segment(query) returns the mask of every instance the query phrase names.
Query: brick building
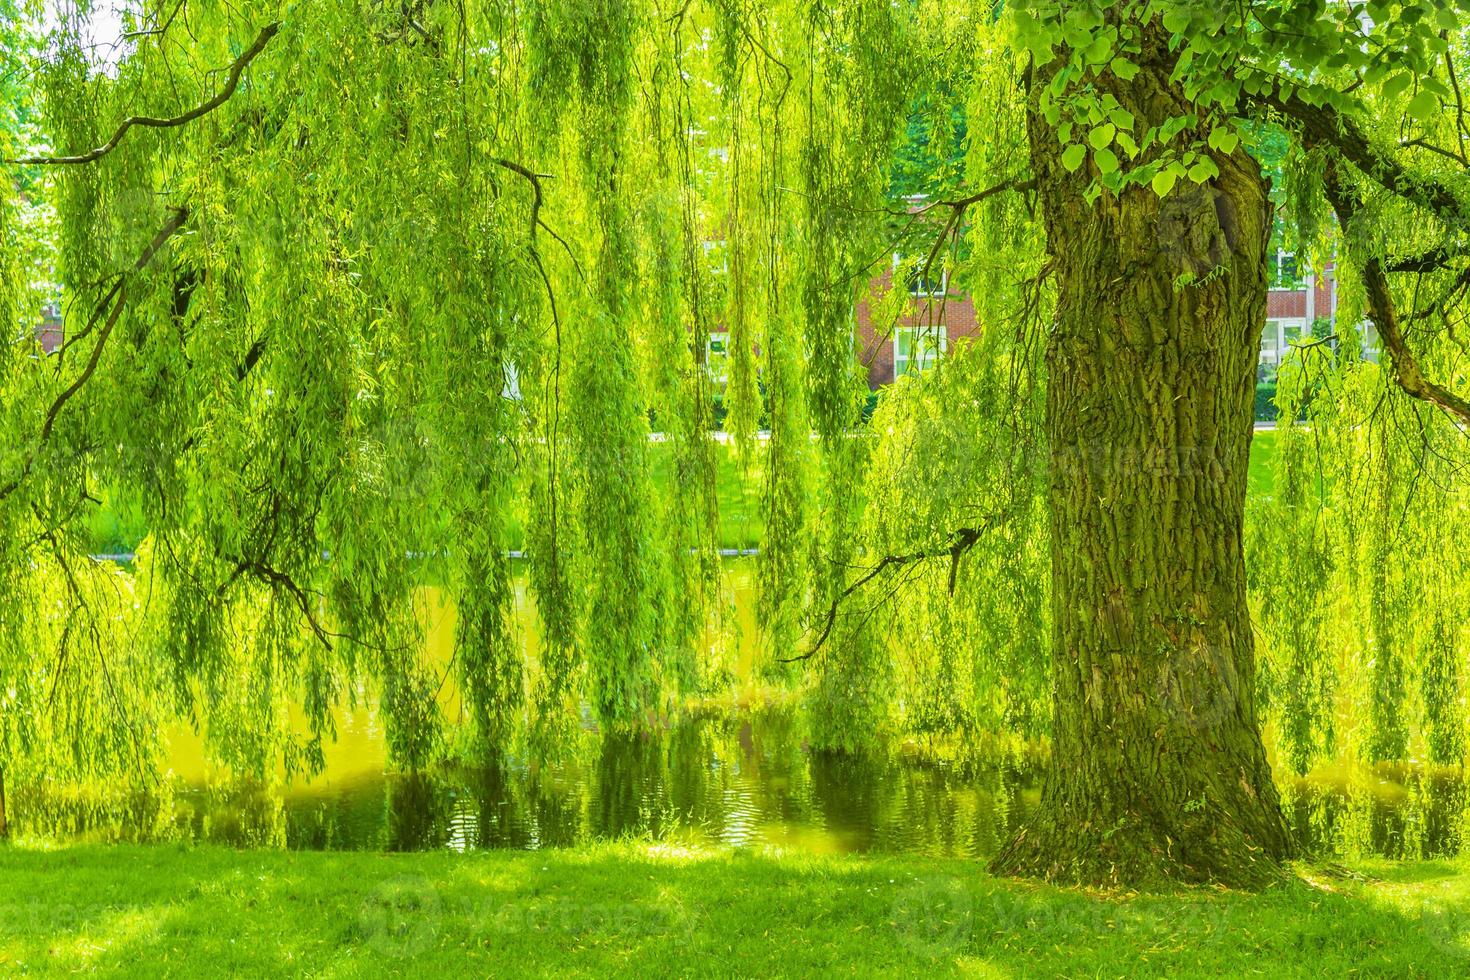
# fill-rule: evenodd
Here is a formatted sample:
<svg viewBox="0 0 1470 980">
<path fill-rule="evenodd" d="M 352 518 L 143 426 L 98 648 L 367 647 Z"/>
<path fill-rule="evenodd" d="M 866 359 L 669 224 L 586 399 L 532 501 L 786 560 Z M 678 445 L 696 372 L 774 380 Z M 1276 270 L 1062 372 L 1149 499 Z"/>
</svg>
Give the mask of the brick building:
<svg viewBox="0 0 1470 980">
<path fill-rule="evenodd" d="M 1277 270 L 1276 281 L 1283 284 L 1268 291 L 1266 326 L 1263 333 L 1258 378 L 1264 382 L 1272 380 L 1284 354 L 1288 352 L 1292 344 L 1328 336 L 1337 313 L 1337 284 L 1333 262 L 1327 261 L 1325 269 L 1318 273 L 1311 271 L 1298 275 L 1293 256 L 1280 252 L 1276 258 Z M 1366 329 L 1367 355 L 1373 357 L 1371 329 Z"/>
<path fill-rule="evenodd" d="M 922 283 L 910 276 L 909 299 L 895 322 L 875 322 L 876 313 L 866 299 L 857 305 L 857 340 L 871 389 L 878 389 L 910 371 L 923 370 L 952 349 L 956 341 L 977 331 L 975 308 L 969 296 L 950 287 L 947 279 L 937 284 Z M 1325 270 L 1298 275 L 1293 256 L 1283 253 L 1277 255 L 1273 279 L 1280 285 L 1268 291 L 1267 316 L 1262 339 L 1259 380 L 1272 381 L 1283 356 L 1293 344 L 1327 336 L 1337 314 L 1337 285 L 1333 263 L 1327 261 Z M 873 281 L 872 295 L 885 295 L 901 265 L 896 255 L 891 268 Z M 1366 356 L 1376 358 L 1371 328 L 1365 325 Z"/>
<path fill-rule="evenodd" d="M 906 373 L 924 370 L 952 349 L 957 340 L 977 331 L 975 308 L 970 297 L 950 288 L 947 273 L 937 281 L 927 281 L 916 275 L 906 275 L 908 296 L 896 318 L 880 316 L 866 297 L 856 308 L 856 339 L 862 362 L 867 366 L 869 387 L 874 390 L 891 383 Z M 895 255 L 891 267 L 872 281 L 870 295 L 886 295 L 901 267 L 900 257 Z"/>
<path fill-rule="evenodd" d="M 34 329 L 35 338 L 46 354 L 51 354 L 59 348 L 63 339 L 63 325 L 59 314 L 53 310 L 47 310 L 41 322 L 36 325 Z"/>
</svg>

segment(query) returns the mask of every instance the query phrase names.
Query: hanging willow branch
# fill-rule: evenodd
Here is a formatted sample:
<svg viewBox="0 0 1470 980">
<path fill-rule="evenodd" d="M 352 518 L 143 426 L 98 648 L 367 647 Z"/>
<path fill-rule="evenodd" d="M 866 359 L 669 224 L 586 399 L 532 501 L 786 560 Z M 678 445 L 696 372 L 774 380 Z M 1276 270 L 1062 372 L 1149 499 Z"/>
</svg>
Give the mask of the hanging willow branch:
<svg viewBox="0 0 1470 980">
<path fill-rule="evenodd" d="M 1307 148 L 1327 147 L 1393 195 L 1431 212 L 1451 228 L 1465 228 L 1470 221 L 1465 202 L 1448 186 L 1422 174 L 1410 174 L 1400 162 L 1376 148 L 1355 120 L 1329 106 L 1313 106 L 1296 94 L 1286 94 L 1278 87 L 1251 100 L 1296 122 Z M 1363 264 L 1362 274 L 1368 301 L 1368 313 L 1390 353 L 1393 379 L 1407 395 L 1434 404 L 1470 424 L 1470 402 L 1427 378 L 1401 331 L 1383 265 L 1377 257 L 1368 257 Z M 1343 229 L 1347 228 L 1359 203 L 1343 183 L 1335 162 L 1329 162 L 1324 172 L 1324 191 Z M 1444 264 L 1452 254 L 1449 249 L 1437 249 L 1427 255 L 1391 266 L 1390 271 L 1421 271 Z"/>
<path fill-rule="evenodd" d="M 1366 294 L 1369 315 L 1389 352 L 1393 379 L 1403 391 L 1413 397 L 1436 405 L 1470 424 L 1470 402 L 1426 377 L 1417 359 L 1409 347 L 1401 329 L 1382 264 L 1377 256 L 1370 256 L 1363 262 L 1362 277 Z M 1346 229 L 1354 216 L 1357 204 L 1351 192 L 1343 185 L 1335 162 L 1329 162 L 1324 173 L 1324 189 L 1342 227 Z"/>
<path fill-rule="evenodd" d="M 945 549 L 920 551 L 902 555 L 885 555 L 861 577 L 848 586 L 833 599 L 827 611 L 823 627 L 812 647 L 804 653 L 788 658 L 776 658 L 779 663 L 792 663 L 810 659 L 820 651 L 828 639 L 835 624 L 840 605 L 887 569 L 933 559 L 946 558 L 951 562 L 948 577 L 948 591 L 952 596 L 956 585 L 959 559 L 978 542 L 990 520 L 986 519 L 976 526 L 959 529 L 952 534 L 950 543 Z"/>
<path fill-rule="evenodd" d="M 17 489 L 30 473 L 40 448 L 49 440 L 56 421 L 67 402 L 76 395 L 94 374 L 113 328 L 118 320 L 127 300 L 126 289 L 128 276 L 143 270 L 185 223 L 189 215 L 188 208 L 175 208 L 169 219 L 144 249 L 129 271 L 121 274 L 94 310 L 82 333 L 88 333 L 102 322 L 98 338 L 87 363 L 77 378 L 54 399 L 47 412 L 37 440 L 21 467 L 20 472 L 0 488 L 0 499 L 6 498 Z"/>
<path fill-rule="evenodd" d="M 949 236 L 952 230 L 957 231 L 959 225 L 969 207 L 1001 192 L 1010 191 L 1021 193 L 1034 189 L 1036 185 L 1034 180 L 1009 180 L 967 196 L 955 199 L 939 201 L 925 207 L 921 211 L 926 211 L 933 207 L 944 206 L 950 208 L 950 212 L 942 229 L 928 254 L 921 273 L 922 278 L 926 280 L 930 277 L 932 267 L 944 242 Z"/>
<path fill-rule="evenodd" d="M 1274 110 L 1297 124 L 1307 147 L 1328 146 L 1393 195 L 1425 208 L 1450 225 L 1464 228 L 1470 221 L 1465 202 L 1445 184 L 1419 173 L 1410 174 L 1403 164 L 1378 149 L 1355 120 L 1327 105 L 1313 106 L 1295 94 L 1285 94 L 1280 88 L 1248 98 L 1251 103 Z"/>
<path fill-rule="evenodd" d="M 107 142 L 85 153 L 68 156 L 38 156 L 9 160 L 8 163 L 23 165 L 78 165 L 93 162 L 105 156 L 117 147 L 129 129 L 135 126 L 164 129 L 183 126 L 219 108 L 233 96 L 243 71 L 265 48 L 281 27 L 281 22 L 272 22 L 261 29 L 254 42 L 231 64 L 225 86 L 211 99 L 180 115 L 172 117 L 130 116 L 123 120 Z"/>
</svg>

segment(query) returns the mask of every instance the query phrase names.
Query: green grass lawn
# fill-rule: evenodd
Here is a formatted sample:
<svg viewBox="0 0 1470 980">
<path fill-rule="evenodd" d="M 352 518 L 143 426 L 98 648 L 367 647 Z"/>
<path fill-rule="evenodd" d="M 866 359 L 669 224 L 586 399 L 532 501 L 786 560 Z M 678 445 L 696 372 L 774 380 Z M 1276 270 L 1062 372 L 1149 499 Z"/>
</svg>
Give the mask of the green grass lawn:
<svg viewBox="0 0 1470 980">
<path fill-rule="evenodd" d="M 722 444 L 717 447 L 717 496 L 719 504 L 719 547 L 731 549 L 759 548 L 765 527 L 760 466 L 765 447 L 758 447 L 752 470 L 742 471 L 732 445 Z M 123 553 L 133 551 L 148 529 L 136 503 L 113 499 L 105 494 L 103 504 L 94 511 L 90 519 L 91 551 L 98 553 Z M 1270 494 L 1274 485 L 1273 461 L 1276 434 L 1273 429 L 1255 432 L 1249 466 L 1249 487 L 1251 495 Z M 671 447 L 666 443 L 655 443 L 650 450 L 651 474 L 656 492 L 661 498 L 679 491 L 674 479 Z M 516 551 L 523 547 L 523 533 L 519 521 L 513 519 L 509 528 L 509 546 Z"/>
<path fill-rule="evenodd" d="M 14 846 L 0 850 L 0 974 L 331 976 L 960 976 L 989 977 L 1288 976 L 1461 977 L 1470 974 L 1470 866 L 1462 862 L 1359 863 L 1364 880 L 1303 866 L 1294 880 L 1258 895 L 1209 890 L 1115 897 L 989 878 L 974 861 L 911 858 L 823 857 L 623 843 L 559 851 L 401 854 L 250 851 L 164 846 L 83 846 L 51 850 Z"/>
<path fill-rule="evenodd" d="M 1248 497 L 1268 495 L 1274 492 L 1275 478 L 1275 462 L 1277 442 L 1277 429 L 1261 429 L 1254 432 L 1252 440 L 1248 469 Z"/>
</svg>

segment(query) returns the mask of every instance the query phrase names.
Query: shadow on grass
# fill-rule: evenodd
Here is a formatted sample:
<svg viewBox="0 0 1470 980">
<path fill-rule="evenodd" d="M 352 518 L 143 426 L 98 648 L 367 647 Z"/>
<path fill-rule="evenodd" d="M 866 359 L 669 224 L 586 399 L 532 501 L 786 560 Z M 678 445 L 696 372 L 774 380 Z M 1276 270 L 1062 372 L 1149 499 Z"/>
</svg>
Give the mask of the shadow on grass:
<svg viewBox="0 0 1470 980">
<path fill-rule="evenodd" d="M 97 970 L 112 975 L 556 975 L 730 975 L 1205 976 L 1267 971 L 1274 976 L 1372 975 L 1470 976 L 1470 873 L 1445 862 L 1364 867 L 1380 880 L 1364 882 L 1312 875 L 1258 895 L 1209 891 L 1116 898 L 990 878 L 973 862 L 904 858 L 827 858 L 687 850 L 672 846 L 623 843 L 570 851 L 406 854 L 251 852 L 169 847 L 72 848 L 55 851 L 0 849 L 0 972 Z"/>
</svg>

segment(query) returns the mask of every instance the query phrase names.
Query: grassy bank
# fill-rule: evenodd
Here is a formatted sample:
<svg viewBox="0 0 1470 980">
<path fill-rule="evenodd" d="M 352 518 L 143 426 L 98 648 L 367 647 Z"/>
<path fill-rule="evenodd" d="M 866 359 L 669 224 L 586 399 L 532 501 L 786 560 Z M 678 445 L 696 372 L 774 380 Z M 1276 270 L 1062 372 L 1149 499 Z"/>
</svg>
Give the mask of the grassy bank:
<svg viewBox="0 0 1470 980">
<path fill-rule="evenodd" d="M 764 447 L 757 447 L 752 468 L 742 468 L 732 445 L 725 443 L 716 447 L 717 473 L 716 491 L 719 509 L 718 547 L 730 549 L 758 548 L 763 539 L 765 518 L 762 503 L 762 470 Z M 137 503 L 104 494 L 102 503 L 90 516 L 90 549 L 96 553 L 124 553 L 134 551 L 147 532 L 147 524 Z M 1260 430 L 1255 433 L 1249 465 L 1249 492 L 1253 495 L 1270 494 L 1274 484 L 1272 466 L 1276 434 L 1274 430 Z M 663 498 L 680 491 L 674 474 L 672 447 L 667 442 L 650 445 L 651 476 L 657 497 Z M 518 518 L 513 518 L 508 529 L 510 547 L 517 550 L 523 547 L 524 535 Z"/>
<path fill-rule="evenodd" d="M 1363 880 L 1302 866 L 1297 880 L 1259 895 L 1196 890 L 1175 895 L 1110 897 L 988 878 L 976 862 L 911 858 L 814 857 L 626 843 L 569 851 L 401 854 L 238 851 L 169 847 L 0 848 L 0 974 L 216 975 L 425 976 L 1088 976 L 1465 976 L 1470 970 L 1470 864 L 1362 862 Z"/>
</svg>

